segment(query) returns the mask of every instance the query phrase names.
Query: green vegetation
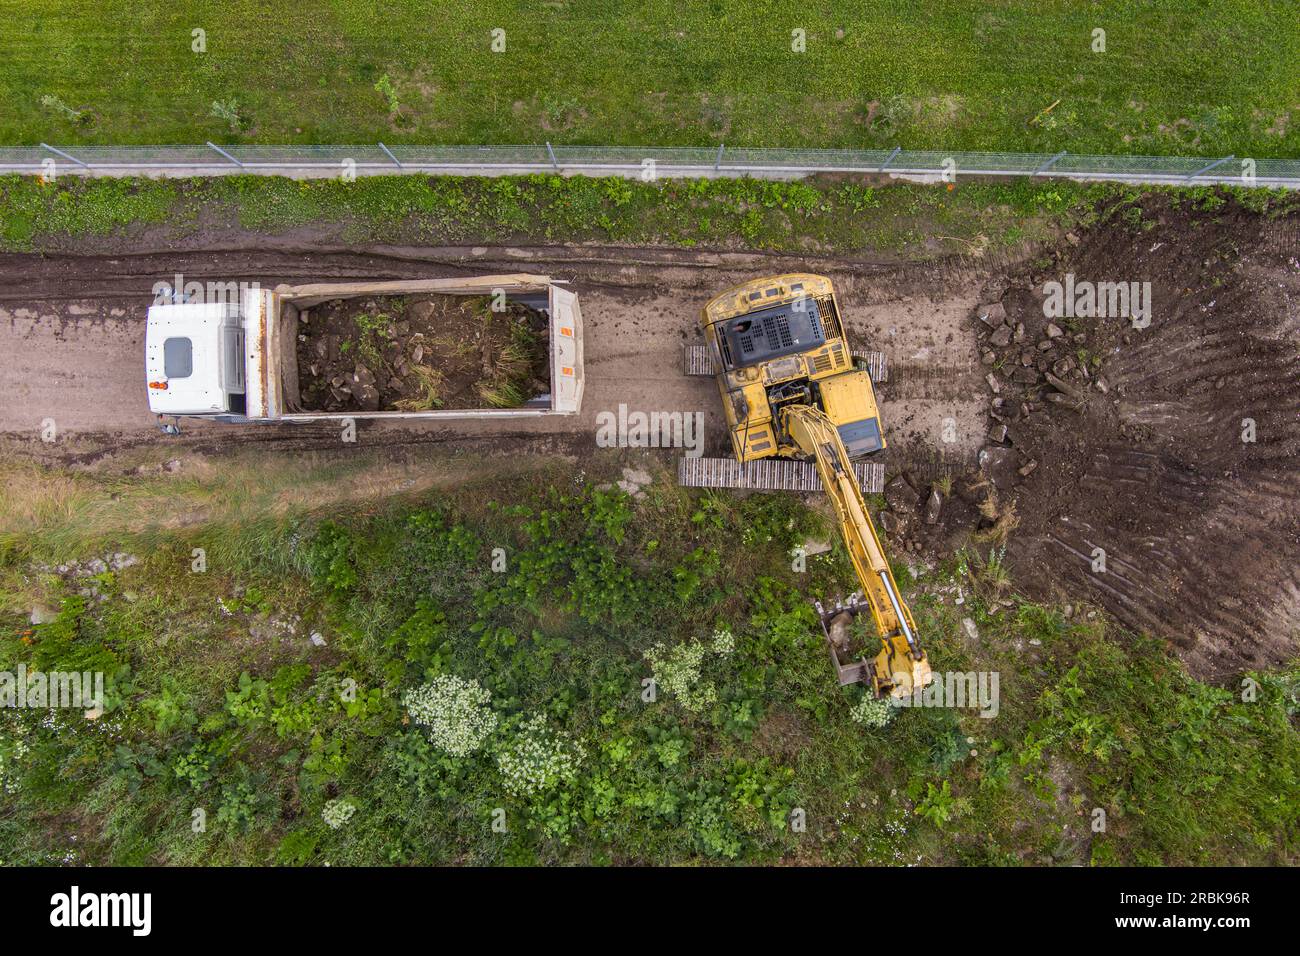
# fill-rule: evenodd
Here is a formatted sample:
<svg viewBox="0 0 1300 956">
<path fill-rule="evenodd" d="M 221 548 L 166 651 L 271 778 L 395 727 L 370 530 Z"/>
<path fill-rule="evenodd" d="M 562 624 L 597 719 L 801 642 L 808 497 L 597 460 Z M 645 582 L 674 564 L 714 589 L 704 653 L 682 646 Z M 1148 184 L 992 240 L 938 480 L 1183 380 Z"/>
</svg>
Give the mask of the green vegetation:
<svg viewBox="0 0 1300 956">
<path fill-rule="evenodd" d="M 1267 156 L 1299 154 L 1300 34 L 1292 6 L 1279 0 L 1209 0 L 1194 4 L 1010 0 L 991 5 L 960 0 L 846 0 L 812 6 L 792 0 L 720 0 L 688 5 L 657 0 L 633 5 L 581 0 L 539 4 L 494 0 L 381 5 L 350 0 L 300 3 L 269 18 L 247 5 L 148 2 L 87 7 L 39 0 L 8 19 L 0 64 L 0 143 L 404 142 L 633 144 L 923 148 Z M 1105 52 L 1095 52 L 1097 29 L 1105 30 Z"/>
<path fill-rule="evenodd" d="M 1300 671 L 1258 675 L 1255 699 L 1190 680 L 1159 646 L 1110 630 L 1099 616 L 1020 602 L 998 558 L 965 554 L 937 570 L 915 566 L 908 589 L 936 671 L 998 671 L 1001 701 L 992 720 L 971 709 L 905 708 L 888 715 L 834 682 L 807 598 L 849 591 L 852 575 L 841 551 L 809 559 L 806 574 L 792 571 L 791 547 L 827 530 L 821 517 L 788 496 L 701 495 L 679 489 L 661 472 L 642 501 L 600 484 L 619 459 L 596 458 L 582 475 L 552 461 L 534 475 L 455 480 L 450 488 L 351 508 L 306 496 L 259 523 L 255 540 L 234 510 L 160 529 L 105 476 L 81 472 L 59 491 L 29 491 L 22 473 L 9 473 L 0 524 L 1 668 L 101 669 L 110 675 L 106 713 L 7 711 L 0 714 L 0 843 L 6 863 L 321 863 L 752 862 L 1057 864 L 1285 862 L 1297 853 L 1300 785 Z M 142 558 L 132 566 L 81 576 L 54 565 L 119 549 Z M 184 512 L 200 492 L 162 479 L 139 481 L 136 492 Z M 258 497 L 296 466 L 268 462 L 243 477 Z M 58 614 L 31 628 L 24 616 L 39 601 Z M 193 548 L 207 549 L 207 571 L 192 574 Z M 118 510 L 116 521 L 73 521 Z"/>
<path fill-rule="evenodd" d="M 380 354 L 382 349 L 391 339 L 392 317 L 381 312 L 374 315 L 362 313 L 355 318 L 358 334 L 355 341 L 358 352 L 362 360 L 377 366 L 381 360 Z M 353 345 L 353 340 L 346 339 L 339 344 L 342 351 L 346 351 Z"/>
<path fill-rule="evenodd" d="M 401 244 L 603 242 L 754 249 L 813 254 L 871 254 L 917 259 L 956 254 L 976 256 L 1046 239 L 1076 223 L 1086 224 L 1108 209 L 1142 225 L 1141 198 L 1162 192 L 1199 210 L 1216 208 L 1231 197 L 1252 211 L 1272 217 L 1297 208 L 1295 193 L 1242 188 L 1134 189 L 1113 185 L 1031 181 L 963 182 L 954 187 L 897 183 L 879 186 L 819 179 L 789 182 L 754 180 L 667 180 L 651 183 L 621 179 L 537 175 L 501 178 L 398 176 L 364 177 L 353 182 L 241 176 L 179 180 L 61 178 L 54 184 L 28 177 L 0 176 L 0 250 L 42 250 L 147 235 L 158 244 L 182 242 L 215 229 L 273 235 L 311 227 L 322 241 Z"/>
<path fill-rule="evenodd" d="M 54 185 L 28 178 L 0 177 L 0 247 L 12 250 L 44 248 L 79 240 L 137 235 L 146 228 L 155 239 L 172 241 L 215 228 L 238 228 L 270 235 L 309 225 L 343 241 L 408 243 L 602 241 L 818 252 L 869 251 L 924 256 L 943 252 L 972 254 L 1045 237 L 1088 198 L 1105 195 L 1109 187 L 1054 183 L 962 184 L 955 189 L 903 184 L 880 187 L 822 181 L 698 180 L 637 181 L 537 176 L 503 178 L 398 176 L 361 178 L 354 182 L 248 177 L 159 181 L 62 178 Z"/>
</svg>

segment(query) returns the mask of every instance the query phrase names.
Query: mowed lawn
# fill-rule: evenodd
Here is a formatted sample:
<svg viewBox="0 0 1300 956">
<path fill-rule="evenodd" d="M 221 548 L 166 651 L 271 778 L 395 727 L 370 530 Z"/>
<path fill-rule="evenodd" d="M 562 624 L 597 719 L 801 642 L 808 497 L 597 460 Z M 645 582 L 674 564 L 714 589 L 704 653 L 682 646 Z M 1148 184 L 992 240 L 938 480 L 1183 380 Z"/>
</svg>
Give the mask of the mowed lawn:
<svg viewBox="0 0 1300 956">
<path fill-rule="evenodd" d="M 1300 16 L 1285 0 L 963 0 L 712 0 L 690 4 L 665 0 L 451 0 L 425 3 L 300 0 L 289 5 L 247 2 L 0 0 L 0 144 L 218 143 L 532 143 L 880 147 L 1268 156 L 1300 155 Z M 492 52 L 493 29 L 505 30 L 505 52 Z M 195 29 L 203 29 L 207 52 L 193 52 Z M 1105 52 L 1095 52 L 1096 30 L 1104 30 Z M 803 30 L 805 50 L 796 53 L 796 30 Z"/>
</svg>

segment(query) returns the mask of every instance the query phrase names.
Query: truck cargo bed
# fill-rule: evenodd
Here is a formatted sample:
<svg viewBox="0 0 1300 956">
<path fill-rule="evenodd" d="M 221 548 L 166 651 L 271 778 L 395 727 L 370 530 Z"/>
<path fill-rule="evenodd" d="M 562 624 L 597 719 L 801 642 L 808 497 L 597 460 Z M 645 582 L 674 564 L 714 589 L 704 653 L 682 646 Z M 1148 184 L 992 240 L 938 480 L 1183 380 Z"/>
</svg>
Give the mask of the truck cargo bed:
<svg viewBox="0 0 1300 956">
<path fill-rule="evenodd" d="M 258 388 L 248 416 L 290 422 L 350 418 L 451 418 L 518 417 L 577 413 L 582 397 L 582 324 L 576 296 L 545 276 L 515 274 L 472 278 L 279 286 L 272 292 L 260 291 L 248 311 L 253 348 L 261 348 L 262 375 L 250 374 Z"/>
</svg>

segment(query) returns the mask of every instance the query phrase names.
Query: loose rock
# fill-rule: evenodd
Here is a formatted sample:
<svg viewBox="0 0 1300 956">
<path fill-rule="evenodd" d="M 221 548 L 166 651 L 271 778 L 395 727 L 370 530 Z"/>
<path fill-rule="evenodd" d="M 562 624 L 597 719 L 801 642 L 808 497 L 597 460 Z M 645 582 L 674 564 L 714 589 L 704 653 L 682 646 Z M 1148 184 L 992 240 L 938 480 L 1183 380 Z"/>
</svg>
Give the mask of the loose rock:
<svg viewBox="0 0 1300 956">
<path fill-rule="evenodd" d="M 928 525 L 933 525 L 937 523 L 941 514 L 943 503 L 943 496 L 936 487 L 931 492 L 927 502 L 924 521 Z"/>
</svg>

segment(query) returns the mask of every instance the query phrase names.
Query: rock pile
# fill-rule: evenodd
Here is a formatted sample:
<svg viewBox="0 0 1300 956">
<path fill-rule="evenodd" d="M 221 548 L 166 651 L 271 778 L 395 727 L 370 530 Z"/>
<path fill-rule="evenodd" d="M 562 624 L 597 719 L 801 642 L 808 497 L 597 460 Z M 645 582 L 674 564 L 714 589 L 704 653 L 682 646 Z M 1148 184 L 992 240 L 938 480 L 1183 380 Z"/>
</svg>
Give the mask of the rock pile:
<svg viewBox="0 0 1300 956">
<path fill-rule="evenodd" d="M 1037 328 L 1031 328 L 1023 321 L 1012 322 L 1000 300 L 978 306 L 974 316 L 982 364 L 988 369 L 985 380 L 991 393 L 987 439 L 991 447 L 1014 445 L 1015 427 L 1051 404 L 1078 412 L 1088 402 L 1093 389 L 1104 395 L 1109 392 L 1109 385 L 1098 372 L 1101 358 L 1090 353 L 1088 332 L 1075 328 L 1066 328 L 1044 318 Z M 1016 471 L 1025 478 L 1038 464 L 1030 460 L 1019 464 Z"/>
</svg>

